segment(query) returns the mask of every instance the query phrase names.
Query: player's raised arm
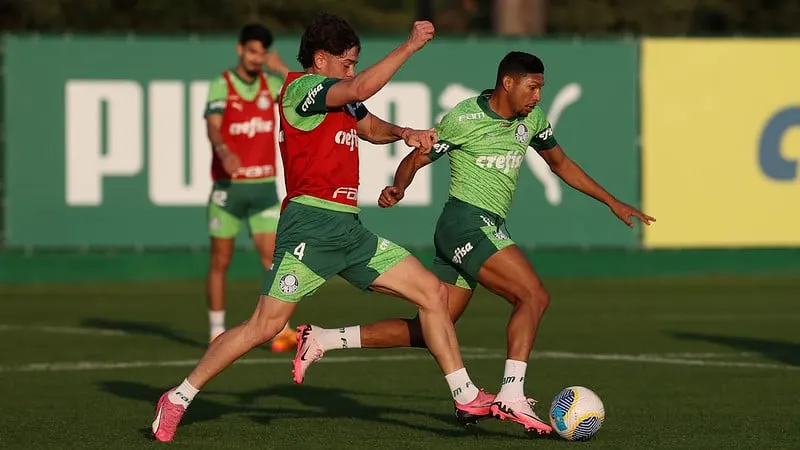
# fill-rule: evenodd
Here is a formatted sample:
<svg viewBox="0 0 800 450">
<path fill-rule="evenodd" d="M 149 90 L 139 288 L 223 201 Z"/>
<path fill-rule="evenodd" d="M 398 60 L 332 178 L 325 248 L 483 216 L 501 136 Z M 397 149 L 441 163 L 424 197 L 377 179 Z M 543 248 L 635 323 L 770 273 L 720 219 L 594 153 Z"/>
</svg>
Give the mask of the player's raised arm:
<svg viewBox="0 0 800 450">
<path fill-rule="evenodd" d="M 419 21 L 414 23 L 411 34 L 407 41 L 399 46 L 380 61 L 352 78 L 344 79 L 332 85 L 326 94 L 326 105 L 330 108 L 340 107 L 352 103 L 365 101 L 379 91 L 411 56 L 415 52 L 423 48 L 426 43 L 434 37 L 434 27 L 432 23 L 425 21 Z M 352 69 L 357 60 L 345 61 Z M 346 54 L 341 58 L 348 58 Z"/>
</svg>

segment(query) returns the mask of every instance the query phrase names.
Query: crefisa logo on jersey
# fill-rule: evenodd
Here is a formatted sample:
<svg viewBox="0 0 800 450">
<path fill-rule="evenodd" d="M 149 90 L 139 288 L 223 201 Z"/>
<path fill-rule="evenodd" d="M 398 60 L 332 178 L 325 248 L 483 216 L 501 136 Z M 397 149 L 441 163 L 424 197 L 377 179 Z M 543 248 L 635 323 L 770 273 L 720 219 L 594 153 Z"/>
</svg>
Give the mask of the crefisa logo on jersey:
<svg viewBox="0 0 800 450">
<path fill-rule="evenodd" d="M 340 131 L 336 133 L 335 138 L 335 143 L 342 145 L 349 146 L 351 152 L 358 148 L 358 142 L 359 142 L 357 130 L 353 129 L 348 130 L 350 131 Z"/>
<path fill-rule="evenodd" d="M 249 138 L 253 138 L 257 133 L 269 133 L 273 131 L 273 120 L 265 120 L 259 117 L 253 117 L 248 121 L 231 123 L 229 127 L 229 132 L 232 136 L 245 135 Z"/>
<path fill-rule="evenodd" d="M 523 123 L 519 123 L 515 130 L 515 137 L 517 141 L 521 144 L 528 144 L 530 140 L 530 135 L 528 127 Z"/>
</svg>

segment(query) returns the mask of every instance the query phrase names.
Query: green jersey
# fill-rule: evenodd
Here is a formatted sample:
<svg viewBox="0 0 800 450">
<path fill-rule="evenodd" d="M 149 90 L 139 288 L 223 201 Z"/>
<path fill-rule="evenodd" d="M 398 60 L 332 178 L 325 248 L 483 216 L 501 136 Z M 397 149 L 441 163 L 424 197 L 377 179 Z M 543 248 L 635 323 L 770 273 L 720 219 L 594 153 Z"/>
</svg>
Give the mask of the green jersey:
<svg viewBox="0 0 800 450">
<path fill-rule="evenodd" d="M 222 114 L 225 108 L 228 95 L 228 88 L 227 83 L 224 77 L 221 75 L 211 81 L 209 88 L 204 116 L 211 114 Z M 251 82 L 246 82 L 239 77 L 235 70 L 229 70 L 230 78 L 237 94 L 245 101 L 253 101 L 258 93 L 260 87 L 259 78 L 257 77 Z M 265 73 L 267 84 L 273 96 L 273 100 L 276 100 L 282 87 L 283 81 L 281 78 Z"/>
<path fill-rule="evenodd" d="M 450 196 L 506 218 L 512 201 L 524 157 L 529 145 L 538 151 L 549 150 L 557 145 L 550 125 L 543 110 L 537 106 L 525 117 L 504 119 L 491 110 L 488 103 L 492 91 L 487 89 L 478 96 L 462 101 L 446 114 L 436 128 L 439 139 L 428 156 L 433 162 L 446 153 L 450 160 Z"/>
</svg>

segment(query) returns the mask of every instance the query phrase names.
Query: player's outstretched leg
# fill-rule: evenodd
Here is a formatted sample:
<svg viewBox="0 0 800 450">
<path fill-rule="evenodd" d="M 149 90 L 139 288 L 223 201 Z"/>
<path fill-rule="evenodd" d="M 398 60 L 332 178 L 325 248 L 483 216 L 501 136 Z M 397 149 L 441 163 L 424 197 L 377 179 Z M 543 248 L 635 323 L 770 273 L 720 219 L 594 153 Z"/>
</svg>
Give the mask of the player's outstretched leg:
<svg viewBox="0 0 800 450">
<path fill-rule="evenodd" d="M 252 239 L 258 252 L 265 270 L 269 271 L 272 264 L 273 256 L 275 249 L 276 233 L 274 231 L 277 225 L 276 221 L 269 219 L 270 215 L 259 213 L 250 219 L 250 224 L 251 228 L 269 230 L 261 232 L 253 232 Z M 297 344 L 296 334 L 287 321 L 283 328 L 272 340 L 270 346 L 271 352 L 285 352 L 293 350 Z"/>
<path fill-rule="evenodd" d="M 372 284 L 372 288 L 377 291 L 391 294 L 409 300 L 419 308 L 419 319 L 425 344 L 438 363 L 444 374 L 452 395 L 457 416 L 482 416 L 488 414 L 494 396 L 486 393 L 473 384 L 463 364 L 454 326 L 447 308 L 447 291 L 444 285 L 413 256 L 408 256 L 401 262 L 379 276 Z"/>
<path fill-rule="evenodd" d="M 226 331 L 211 343 L 203 357 L 191 373 L 180 385 L 169 390 L 162 395 L 157 404 L 155 415 L 151 428 L 154 437 L 159 441 L 165 442 L 173 440 L 179 423 L 189 405 L 199 390 L 209 381 L 231 365 L 249 351 L 273 338 L 285 326 L 296 306 L 296 303 L 282 301 L 262 294 L 252 317 L 240 325 Z"/>
<path fill-rule="evenodd" d="M 546 434 L 551 432 L 552 428 L 533 411 L 535 400 L 526 397 L 524 392 L 527 364 L 541 319 L 549 304 L 550 297 L 529 261 L 516 245 L 511 245 L 497 252 L 487 259 L 478 272 L 478 281 L 490 291 L 505 298 L 514 308 L 507 327 L 507 341 L 508 349 L 501 389 L 491 409 L 492 415 L 503 420 L 511 420 L 521 424 L 528 430 Z"/>
</svg>

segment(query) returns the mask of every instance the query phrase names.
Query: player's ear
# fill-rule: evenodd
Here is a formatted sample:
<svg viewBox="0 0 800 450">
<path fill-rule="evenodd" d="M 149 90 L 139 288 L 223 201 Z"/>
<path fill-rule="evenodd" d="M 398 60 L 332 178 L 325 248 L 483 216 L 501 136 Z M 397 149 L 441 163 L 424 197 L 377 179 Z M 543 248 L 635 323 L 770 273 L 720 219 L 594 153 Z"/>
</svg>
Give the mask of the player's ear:
<svg viewBox="0 0 800 450">
<path fill-rule="evenodd" d="M 241 43 L 237 43 L 236 47 L 237 53 L 240 57 L 243 56 L 244 51 L 244 47 Z"/>
<path fill-rule="evenodd" d="M 325 66 L 326 60 L 324 52 L 320 51 L 316 51 L 314 55 L 314 64 L 316 69 L 318 70 L 322 70 Z"/>
<path fill-rule="evenodd" d="M 502 80 L 502 84 L 504 89 L 506 92 L 510 92 L 513 87 L 515 81 L 513 77 L 509 75 L 505 75 Z"/>
</svg>

